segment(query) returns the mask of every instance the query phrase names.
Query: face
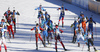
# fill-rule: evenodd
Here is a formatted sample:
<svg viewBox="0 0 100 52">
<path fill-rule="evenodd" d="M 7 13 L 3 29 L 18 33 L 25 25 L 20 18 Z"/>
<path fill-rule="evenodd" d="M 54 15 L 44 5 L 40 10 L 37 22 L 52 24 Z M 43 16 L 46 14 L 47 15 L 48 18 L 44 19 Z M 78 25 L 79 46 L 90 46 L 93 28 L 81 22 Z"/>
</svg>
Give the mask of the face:
<svg viewBox="0 0 100 52">
<path fill-rule="evenodd" d="M 78 28 L 80 28 L 80 25 L 78 25 Z"/>
<path fill-rule="evenodd" d="M 57 28 L 58 28 L 58 26 L 54 26 Z"/>
<path fill-rule="evenodd" d="M 38 27 L 38 25 L 35 26 Z"/>
<path fill-rule="evenodd" d="M 5 22 L 5 20 L 1 20 L 1 22 Z"/>
<path fill-rule="evenodd" d="M 8 10 L 8 13 L 10 13 L 10 10 Z"/>
<path fill-rule="evenodd" d="M 81 16 L 84 17 L 84 15 Z"/>
</svg>

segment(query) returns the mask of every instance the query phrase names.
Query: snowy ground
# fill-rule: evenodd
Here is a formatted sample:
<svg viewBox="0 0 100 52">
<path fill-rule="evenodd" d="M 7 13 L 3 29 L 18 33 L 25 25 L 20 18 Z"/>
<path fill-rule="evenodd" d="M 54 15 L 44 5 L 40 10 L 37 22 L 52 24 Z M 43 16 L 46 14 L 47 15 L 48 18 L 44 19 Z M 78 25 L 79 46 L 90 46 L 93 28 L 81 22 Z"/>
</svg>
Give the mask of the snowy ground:
<svg viewBox="0 0 100 52">
<path fill-rule="evenodd" d="M 68 9 L 70 10 L 68 11 L 66 11 L 65 21 L 64 19 L 65 25 L 63 29 L 60 25 L 60 28 L 65 31 L 64 32 L 61 36 L 62 39 L 65 46 L 68 50 L 71 50 L 69 51 L 65 51 L 68 52 L 89 52 L 87 51 L 87 47 L 85 44 L 83 51 L 81 51 L 84 44 L 82 41 L 81 44 L 82 42 L 81 47 L 77 47 L 77 43 L 75 44 L 67 42 L 72 40 L 72 38 L 73 34 L 71 33 L 73 33 L 71 27 L 70 29 L 70 25 L 74 22 L 74 17 L 77 17 L 80 13 L 80 11 L 82 11 L 86 14 L 84 15 L 90 17 L 92 15 L 93 15 L 93 19 L 97 22 L 96 27 L 97 34 L 98 35 L 94 35 L 95 40 L 94 42 L 97 49 L 100 50 L 100 29 L 99 31 L 100 27 L 100 22 L 99 18 L 100 20 L 100 15 L 98 15 L 89 11 L 87 11 L 78 7 L 75 6 L 61 1 L 62 0 L 0 0 L 0 17 L 2 18 L 4 12 L 6 11 L 9 6 L 11 11 L 12 9 L 13 11 L 13 7 L 15 7 L 16 11 L 19 11 L 21 15 L 19 16 L 18 16 L 17 20 L 18 18 L 17 29 L 17 33 L 15 35 L 15 39 L 11 39 L 10 41 L 12 42 L 10 43 L 7 38 L 6 42 L 7 40 L 7 44 L 8 52 L 55 52 L 54 46 L 55 48 L 54 40 L 52 40 L 52 45 L 46 45 L 51 48 L 43 48 L 43 47 L 40 40 L 39 39 L 38 46 L 39 44 L 39 49 L 38 51 L 34 50 L 36 49 L 35 45 L 35 41 L 34 32 L 29 30 L 31 29 L 31 28 L 35 26 L 35 21 L 39 20 L 37 18 L 37 13 L 38 11 L 33 10 L 41 4 L 42 4 L 42 5 L 48 12 L 51 16 L 51 18 L 53 21 L 53 22 L 57 23 L 58 21 L 58 19 L 60 11 L 56 11 L 58 10 L 56 9 L 62 5 L 62 3 L 64 3 L 64 6 Z M 60 43 L 58 43 L 58 49 L 59 51 L 63 51 L 63 49 Z M 30 41 L 30 37 L 32 33 L 32 36 L 33 34 L 32 41 Z M 91 46 L 91 50 L 92 52 L 94 51 L 92 47 Z M 94 33 L 95 31 L 95 24 L 94 26 Z M 2 49 L 2 52 L 4 52 L 3 50 L 5 49 Z M 97 39 L 96 37 L 97 36 Z"/>
</svg>

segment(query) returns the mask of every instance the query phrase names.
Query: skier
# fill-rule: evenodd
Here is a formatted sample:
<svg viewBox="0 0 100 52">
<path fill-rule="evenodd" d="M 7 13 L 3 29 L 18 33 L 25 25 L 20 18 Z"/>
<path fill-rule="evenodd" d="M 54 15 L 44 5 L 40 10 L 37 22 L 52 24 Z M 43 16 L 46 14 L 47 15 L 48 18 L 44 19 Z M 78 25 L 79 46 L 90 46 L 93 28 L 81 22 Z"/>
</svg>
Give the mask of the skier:
<svg viewBox="0 0 100 52">
<path fill-rule="evenodd" d="M 6 20 L 2 19 L 1 20 L 0 24 L 3 24 L 3 28 L 6 29 L 7 29 L 7 24 L 9 27 L 9 24 L 4 21 Z M 4 37 L 6 37 L 6 34 L 5 36 L 6 33 L 8 32 L 4 31 L 4 35 L 5 35 Z"/>
<path fill-rule="evenodd" d="M 43 30 L 40 26 L 39 28 L 39 24 L 37 23 L 35 28 L 34 26 L 31 30 L 31 31 L 34 30 L 35 30 L 35 34 L 36 42 L 36 50 L 38 50 L 38 38 L 40 38 L 40 40 L 41 40 L 43 45 L 45 46 L 43 47 L 46 47 L 40 34 L 40 30 L 44 31 Z"/>
<path fill-rule="evenodd" d="M 4 44 L 5 50 L 5 52 L 7 52 L 6 41 L 5 43 L 4 31 L 7 31 L 7 29 L 4 29 L 3 24 L 2 22 L 0 25 L 0 52 L 1 52 L 1 45 Z"/>
<path fill-rule="evenodd" d="M 73 24 L 71 24 L 71 27 L 74 26 L 74 34 L 72 42 L 73 43 L 77 42 L 76 41 L 77 36 L 76 33 L 75 29 L 77 28 L 78 24 L 79 23 L 75 20 Z"/>
<path fill-rule="evenodd" d="M 79 24 L 83 23 L 82 24 L 82 28 L 84 29 L 84 32 L 86 32 L 86 21 L 88 20 L 85 16 L 84 18 L 84 14 L 82 13 L 81 13 L 78 19 Z"/>
<path fill-rule="evenodd" d="M 66 10 L 68 9 L 64 8 L 63 4 L 60 9 L 59 7 L 57 10 L 61 10 L 60 17 L 59 16 L 58 26 L 62 18 L 62 28 L 64 26 L 64 22 L 63 19 L 64 21 L 65 11 L 64 10 L 68 11 Z"/>
<path fill-rule="evenodd" d="M 41 4 L 38 8 L 35 8 L 35 10 L 44 11 L 46 11 L 42 6 Z"/>
<path fill-rule="evenodd" d="M 43 34 L 44 43 L 46 46 L 45 41 L 45 36 L 47 39 L 49 45 L 49 41 L 48 34 L 47 30 L 49 27 L 45 22 L 43 28 L 44 29 Z"/>
<path fill-rule="evenodd" d="M 82 27 L 84 30 L 85 33 L 86 31 L 86 21 L 84 17 L 82 20 Z"/>
<path fill-rule="evenodd" d="M 46 11 L 42 6 L 41 4 L 38 8 L 35 8 L 35 10 L 38 10 L 38 14 L 39 24 L 41 23 L 41 17 L 43 16 L 43 12 L 41 11 Z"/>
<path fill-rule="evenodd" d="M 52 20 L 49 19 L 47 23 L 47 25 L 50 27 L 47 29 L 48 33 L 48 37 L 52 37 L 50 38 L 53 39 L 52 34 L 52 32 L 48 32 L 54 29 L 53 28 L 53 24 Z"/>
<path fill-rule="evenodd" d="M 90 51 L 90 42 L 91 44 L 94 48 L 94 51 L 97 51 L 94 45 L 92 37 L 92 32 L 91 34 L 90 30 L 88 30 L 88 36 L 87 34 L 88 42 L 88 51 Z"/>
<path fill-rule="evenodd" d="M 10 38 L 11 38 L 11 32 L 12 32 L 13 37 L 14 39 L 14 34 L 13 30 L 12 25 L 13 22 L 11 17 L 9 13 L 7 20 L 7 21 L 9 25 L 7 26 Z M 11 30 L 11 31 L 10 31 L 10 30 Z"/>
<path fill-rule="evenodd" d="M 19 12 L 15 12 L 15 11 L 14 9 L 12 13 L 11 11 L 12 18 L 14 25 L 14 33 L 16 33 L 16 20 L 15 15 L 20 15 Z"/>
<path fill-rule="evenodd" d="M 58 39 L 66 52 L 67 50 L 64 45 L 63 42 L 62 42 L 59 34 L 60 32 L 63 33 L 63 30 L 59 29 L 57 24 L 56 26 L 55 24 L 55 28 L 50 32 L 53 32 L 55 36 L 55 41 L 56 39 L 55 43 L 55 47 L 56 51 L 57 52 L 57 41 Z"/>
<path fill-rule="evenodd" d="M 43 15 L 41 17 L 41 24 L 40 25 L 42 29 L 46 21 Z"/>
<path fill-rule="evenodd" d="M 92 31 L 92 37 L 94 40 L 93 35 L 93 23 L 95 23 L 96 25 L 96 23 L 92 18 L 91 16 L 90 19 L 85 23 L 89 22 L 88 27 L 88 31 L 89 29 L 91 33 Z"/>
<path fill-rule="evenodd" d="M 47 12 L 46 10 L 45 14 L 45 18 L 47 22 L 48 21 L 50 17 L 50 16 Z"/>
<path fill-rule="evenodd" d="M 9 14 L 10 16 L 11 12 L 9 9 L 4 13 L 5 18 L 6 16 L 6 21 L 7 19 Z"/>
<path fill-rule="evenodd" d="M 77 37 L 78 47 L 80 47 L 80 44 L 79 41 L 81 37 L 84 42 L 84 37 L 83 37 L 84 35 L 84 31 L 82 27 L 81 28 L 79 23 L 78 28 L 77 27 L 75 31 L 77 32 Z M 87 46 L 87 42 L 85 42 L 86 44 Z"/>
</svg>

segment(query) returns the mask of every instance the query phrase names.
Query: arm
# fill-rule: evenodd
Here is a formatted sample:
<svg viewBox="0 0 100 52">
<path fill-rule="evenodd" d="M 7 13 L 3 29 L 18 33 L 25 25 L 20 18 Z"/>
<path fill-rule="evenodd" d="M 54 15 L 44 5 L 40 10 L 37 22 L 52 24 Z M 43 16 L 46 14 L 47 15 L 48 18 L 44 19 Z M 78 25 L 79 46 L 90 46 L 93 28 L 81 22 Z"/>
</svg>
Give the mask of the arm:
<svg viewBox="0 0 100 52">
<path fill-rule="evenodd" d="M 60 8 L 56 9 L 58 10 L 62 9 Z"/>
<path fill-rule="evenodd" d="M 31 31 L 34 30 L 34 26 L 31 30 Z"/>
<path fill-rule="evenodd" d="M 34 9 L 36 10 L 40 8 L 38 7 L 36 8 Z"/>
<path fill-rule="evenodd" d="M 93 19 L 93 23 L 95 23 L 96 25 L 96 23 Z"/>
<path fill-rule="evenodd" d="M 44 29 L 43 29 L 40 27 L 39 26 L 40 30 L 44 31 Z"/>
<path fill-rule="evenodd" d="M 5 11 L 4 16 L 7 16 L 6 12 Z"/>
<path fill-rule="evenodd" d="M 64 10 L 68 11 L 68 9 L 64 8 Z"/>
<path fill-rule="evenodd" d="M 58 30 L 62 32 L 61 33 L 64 31 L 60 29 Z"/>
<path fill-rule="evenodd" d="M 43 8 L 40 8 L 44 11 L 47 11 Z"/>
<path fill-rule="evenodd" d="M 90 21 L 89 19 L 87 22 L 86 20 L 86 23 Z"/>
<path fill-rule="evenodd" d="M 15 14 L 19 15 L 21 14 L 17 11 L 17 13 Z"/>
</svg>

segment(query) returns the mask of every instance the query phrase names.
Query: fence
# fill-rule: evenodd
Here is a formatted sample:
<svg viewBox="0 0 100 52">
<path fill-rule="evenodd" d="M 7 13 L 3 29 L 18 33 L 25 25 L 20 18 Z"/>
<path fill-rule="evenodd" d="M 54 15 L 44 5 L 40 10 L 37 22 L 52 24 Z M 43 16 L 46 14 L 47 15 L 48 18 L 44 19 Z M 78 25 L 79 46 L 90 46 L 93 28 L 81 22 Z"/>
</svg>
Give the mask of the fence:
<svg viewBox="0 0 100 52">
<path fill-rule="evenodd" d="M 94 11 L 92 12 L 99 13 L 100 15 L 100 2 L 95 1 L 91 0 L 62 0 L 62 1 L 68 2 L 72 4 L 76 5 L 87 10 Z"/>
</svg>

